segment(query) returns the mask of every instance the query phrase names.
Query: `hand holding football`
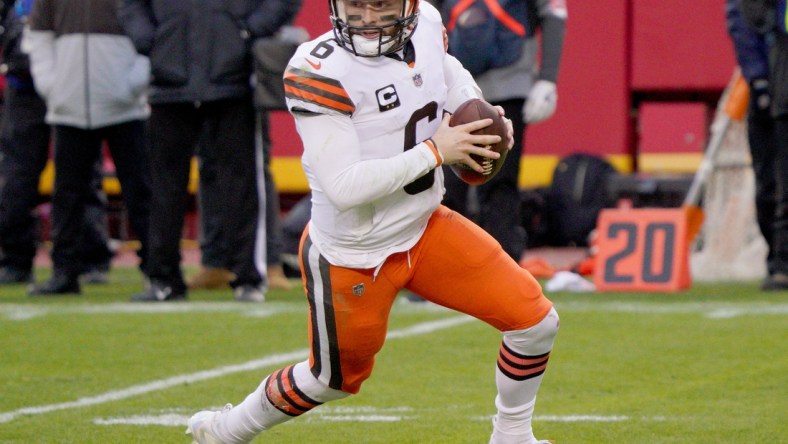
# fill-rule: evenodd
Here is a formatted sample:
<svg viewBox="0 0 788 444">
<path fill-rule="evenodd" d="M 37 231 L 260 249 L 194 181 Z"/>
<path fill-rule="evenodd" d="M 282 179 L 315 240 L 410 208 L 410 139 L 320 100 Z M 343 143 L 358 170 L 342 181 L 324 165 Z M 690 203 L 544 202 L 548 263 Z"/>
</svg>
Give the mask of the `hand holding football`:
<svg viewBox="0 0 788 444">
<path fill-rule="evenodd" d="M 453 164 L 449 167 L 463 181 L 472 185 L 480 185 L 485 183 L 497 174 L 503 165 L 508 151 L 508 130 L 505 120 L 498 112 L 494 106 L 481 99 L 470 99 L 459 106 L 451 117 L 448 125 L 455 126 L 487 118 L 493 119 L 493 124 L 471 133 L 482 135 L 497 135 L 501 137 L 501 141 L 490 147 L 501 155 L 498 159 L 484 158 L 477 155 L 470 156 L 484 168 L 484 173 L 480 173 L 463 164 Z"/>
</svg>

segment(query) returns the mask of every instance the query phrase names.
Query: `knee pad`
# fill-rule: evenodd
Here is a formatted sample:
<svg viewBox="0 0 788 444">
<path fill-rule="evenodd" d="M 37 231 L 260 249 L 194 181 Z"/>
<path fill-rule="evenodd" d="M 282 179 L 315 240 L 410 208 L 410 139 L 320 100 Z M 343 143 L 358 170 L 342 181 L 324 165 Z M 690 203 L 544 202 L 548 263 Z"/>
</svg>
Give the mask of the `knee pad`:
<svg viewBox="0 0 788 444">
<path fill-rule="evenodd" d="M 526 329 L 507 331 L 503 333 L 503 340 L 509 348 L 517 352 L 524 355 L 534 356 L 543 354 L 552 350 L 555 337 L 558 331 L 559 325 L 559 318 L 555 309 L 551 308 L 547 315 L 538 323 L 532 327 Z"/>
</svg>

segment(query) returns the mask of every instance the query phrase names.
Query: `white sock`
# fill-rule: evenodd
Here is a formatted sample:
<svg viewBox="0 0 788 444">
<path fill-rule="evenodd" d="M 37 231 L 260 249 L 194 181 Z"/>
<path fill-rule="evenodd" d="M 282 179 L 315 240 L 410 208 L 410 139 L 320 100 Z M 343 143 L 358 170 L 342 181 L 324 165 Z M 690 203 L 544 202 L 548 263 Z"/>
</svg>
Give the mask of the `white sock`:
<svg viewBox="0 0 788 444">
<path fill-rule="evenodd" d="M 221 414 L 214 423 L 214 433 L 224 442 L 228 444 L 244 444 L 250 442 L 256 436 L 263 431 L 294 418 L 325 402 L 343 398 L 350 394 L 330 388 L 315 378 L 309 369 L 308 360 L 295 365 L 279 370 L 266 377 L 255 391 L 246 397 L 243 402 L 229 411 Z M 299 394 L 289 393 L 294 399 L 302 408 L 297 408 L 294 404 L 288 403 L 277 396 L 278 390 L 277 386 L 279 382 L 288 387 L 298 389 Z M 275 407 L 269 400 L 269 395 L 278 399 L 279 408 Z M 273 387 L 267 395 L 266 391 L 268 382 L 272 377 L 279 379 L 271 381 Z"/>
<path fill-rule="evenodd" d="M 261 432 L 273 426 L 293 418 L 276 409 L 265 397 L 265 388 L 269 377 L 265 378 L 255 391 L 247 396 L 244 401 L 227 412 L 223 412 L 214 423 L 213 431 L 225 444 L 244 444 L 248 443 Z"/>
<path fill-rule="evenodd" d="M 494 422 L 494 431 L 490 442 L 495 444 L 524 443 L 535 443 L 536 441 L 532 432 L 531 422 L 537 395 L 558 328 L 558 316 L 553 308 L 545 318 L 533 327 L 523 330 L 505 332 L 496 369 L 496 384 L 499 391 L 495 401 L 497 412 Z"/>
<path fill-rule="evenodd" d="M 492 444 L 525 444 L 536 443 L 537 441 L 532 432 L 531 424 L 535 403 L 535 399 L 529 403 L 513 408 L 507 408 L 502 406 L 499 401 L 500 397 L 496 397 L 497 414 L 493 419 L 493 433 L 490 442 Z"/>
</svg>

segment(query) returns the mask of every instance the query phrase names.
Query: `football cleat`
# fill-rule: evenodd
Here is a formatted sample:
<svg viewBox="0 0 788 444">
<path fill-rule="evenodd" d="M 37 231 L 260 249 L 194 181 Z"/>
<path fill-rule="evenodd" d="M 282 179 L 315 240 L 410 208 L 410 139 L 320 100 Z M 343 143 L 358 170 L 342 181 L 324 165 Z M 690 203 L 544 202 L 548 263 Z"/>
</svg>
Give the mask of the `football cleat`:
<svg viewBox="0 0 788 444">
<path fill-rule="evenodd" d="M 193 444 L 224 444 L 213 432 L 213 421 L 222 413 L 228 411 L 232 408 L 232 404 L 228 404 L 220 411 L 201 411 L 193 415 L 188 421 L 187 429 L 185 433 L 192 436 L 193 440 Z"/>
<path fill-rule="evenodd" d="M 493 423 L 493 431 L 488 444 L 512 444 L 516 443 L 539 444 L 552 444 L 555 442 L 551 440 L 536 440 L 531 434 L 531 438 L 524 441 L 521 435 L 516 436 L 511 434 L 505 433 L 495 428 L 495 425 L 498 417 L 494 416 L 492 421 Z"/>
<path fill-rule="evenodd" d="M 495 435 L 493 435 L 490 440 L 488 444 L 502 444 L 506 442 L 512 442 L 514 441 L 510 441 L 511 437 L 505 441 L 501 441 L 497 439 Z M 530 444 L 554 444 L 555 442 L 556 441 L 548 440 L 536 440 L 538 441 L 534 441 Z M 523 441 L 518 441 L 521 442 Z"/>
</svg>

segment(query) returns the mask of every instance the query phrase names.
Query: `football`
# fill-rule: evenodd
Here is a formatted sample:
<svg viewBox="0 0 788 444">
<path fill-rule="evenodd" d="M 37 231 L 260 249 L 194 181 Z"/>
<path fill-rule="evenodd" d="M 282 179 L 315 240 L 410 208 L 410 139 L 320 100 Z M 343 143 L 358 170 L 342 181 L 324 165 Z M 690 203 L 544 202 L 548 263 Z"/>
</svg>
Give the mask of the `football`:
<svg viewBox="0 0 788 444">
<path fill-rule="evenodd" d="M 479 173 L 464 164 L 455 164 L 450 166 L 453 172 L 462 180 L 471 185 L 480 185 L 485 183 L 497 174 L 503 165 L 508 152 L 507 135 L 507 127 L 504 119 L 498 112 L 494 106 L 481 99 L 475 98 L 462 103 L 450 118 L 449 126 L 455 126 L 491 117 L 493 124 L 473 132 L 473 134 L 498 135 L 502 138 L 499 143 L 491 145 L 491 149 L 502 155 L 497 159 L 490 159 L 475 155 L 470 156 L 484 167 L 484 173 Z"/>
</svg>

